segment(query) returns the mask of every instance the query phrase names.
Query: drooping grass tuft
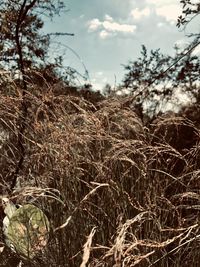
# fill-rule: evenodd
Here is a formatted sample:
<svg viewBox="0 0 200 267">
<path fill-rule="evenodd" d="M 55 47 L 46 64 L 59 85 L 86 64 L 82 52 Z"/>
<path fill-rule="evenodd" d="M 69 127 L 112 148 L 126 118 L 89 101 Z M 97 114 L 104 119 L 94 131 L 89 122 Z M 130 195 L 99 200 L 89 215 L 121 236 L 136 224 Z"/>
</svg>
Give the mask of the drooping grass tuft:
<svg viewBox="0 0 200 267">
<path fill-rule="evenodd" d="M 1 175 L 0 186 L 2 194 L 7 194 L 17 203 L 33 203 L 43 209 L 51 223 L 52 230 L 49 242 L 41 254 L 30 262 L 24 262 L 23 266 L 87 266 L 93 267 L 104 266 L 179 266 L 183 267 L 197 266 L 200 261 L 199 252 L 199 213 L 200 207 L 199 158 L 199 129 L 194 126 L 192 122 L 180 117 L 175 116 L 158 118 L 148 129 L 143 126 L 141 121 L 128 105 L 124 105 L 124 98 L 112 98 L 101 101 L 96 105 L 83 98 L 69 95 L 59 95 L 55 96 L 52 90 L 41 91 L 36 88 L 26 95 L 26 100 L 28 107 L 28 114 L 23 139 L 25 149 L 23 164 L 19 172 L 15 189 L 12 193 L 8 190 L 11 183 L 11 175 L 15 168 L 20 157 L 16 139 L 18 131 L 16 122 L 20 112 L 20 105 L 21 97 L 16 86 L 12 85 L 16 91 L 11 95 L 1 94 L 0 99 L 0 127 L 1 131 L 0 146 L 1 152 L 0 161 Z M 6 263 L 12 252 L 6 249 L 0 255 L 2 263 Z M 1 233 L 1 243 L 5 242 Z"/>
</svg>

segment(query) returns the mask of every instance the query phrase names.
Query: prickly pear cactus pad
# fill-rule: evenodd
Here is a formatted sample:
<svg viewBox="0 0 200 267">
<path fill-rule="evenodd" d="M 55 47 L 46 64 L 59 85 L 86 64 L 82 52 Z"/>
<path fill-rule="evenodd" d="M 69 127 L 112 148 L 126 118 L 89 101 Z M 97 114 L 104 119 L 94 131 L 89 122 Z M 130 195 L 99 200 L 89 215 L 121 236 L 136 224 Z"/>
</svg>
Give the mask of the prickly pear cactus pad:
<svg viewBox="0 0 200 267">
<path fill-rule="evenodd" d="M 10 242 L 14 247 L 17 253 L 27 258 L 33 258 L 37 252 L 46 246 L 48 240 L 50 227 L 48 219 L 41 209 L 31 204 L 27 204 L 16 210 L 11 218 L 7 231 L 7 237 Z"/>
</svg>

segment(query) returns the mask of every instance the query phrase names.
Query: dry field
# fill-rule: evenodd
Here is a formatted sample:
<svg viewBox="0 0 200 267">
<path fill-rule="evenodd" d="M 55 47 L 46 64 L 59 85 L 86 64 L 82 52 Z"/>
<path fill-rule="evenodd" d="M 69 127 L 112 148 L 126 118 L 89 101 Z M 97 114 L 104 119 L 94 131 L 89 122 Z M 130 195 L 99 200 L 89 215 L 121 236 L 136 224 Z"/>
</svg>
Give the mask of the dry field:
<svg viewBox="0 0 200 267">
<path fill-rule="evenodd" d="M 44 210 L 50 221 L 52 229 L 49 242 L 45 249 L 32 261 L 23 261 L 22 266 L 80 267 L 130 267 L 134 266 L 145 267 L 155 266 L 160 267 L 192 267 L 199 266 L 200 258 L 200 229 L 199 225 L 200 207 L 200 153 L 199 140 L 200 130 L 189 120 L 172 114 L 159 117 L 148 127 L 144 127 L 141 121 L 131 109 L 126 98 L 109 98 L 93 104 L 89 101 L 81 97 L 58 94 L 56 97 L 51 88 L 43 91 L 31 85 L 32 93 L 28 93 L 23 97 L 15 84 L 10 84 L 12 94 L 2 92 L 0 98 L 0 127 L 1 131 L 0 148 L 0 193 L 9 195 L 15 203 L 34 203 Z M 0 255 L 0 266 L 17 266 L 18 256 L 6 247 Z M 18 123 L 21 118 L 21 104 L 26 101 L 27 113 L 24 119 L 24 130 L 20 136 Z M 17 185 L 12 189 L 13 179 L 17 166 Z M 2 231 L 0 237 L 1 247 L 4 243 Z M 1 209 L 1 224 L 4 215 Z"/>
</svg>

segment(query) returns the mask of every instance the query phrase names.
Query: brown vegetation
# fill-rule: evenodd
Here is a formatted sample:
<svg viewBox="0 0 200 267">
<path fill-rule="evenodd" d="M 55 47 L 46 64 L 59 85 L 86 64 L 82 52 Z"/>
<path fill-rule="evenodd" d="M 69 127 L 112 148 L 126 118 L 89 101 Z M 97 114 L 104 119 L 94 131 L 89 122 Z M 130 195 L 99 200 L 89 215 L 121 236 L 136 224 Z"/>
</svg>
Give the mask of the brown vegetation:
<svg viewBox="0 0 200 267">
<path fill-rule="evenodd" d="M 12 87 L 12 94 L 0 95 L 0 104 L 1 154 L 0 159 L 1 179 L 0 188 L 3 194 L 9 194 L 16 203 L 23 203 L 32 202 L 40 206 L 49 217 L 52 227 L 51 238 L 44 251 L 33 260 L 27 262 L 23 261 L 23 266 L 87 266 L 93 267 L 144 266 L 179 266 L 183 267 L 197 266 L 200 261 L 199 246 L 199 215 L 200 205 L 199 162 L 200 158 L 199 141 L 199 128 L 190 121 L 179 116 L 173 115 L 157 118 L 148 128 L 143 126 L 139 118 L 126 103 L 126 98 L 115 98 L 103 99 L 97 103 L 92 103 L 83 97 L 64 94 L 54 94 L 51 87 L 47 90 L 40 90 L 32 85 L 32 93 L 27 93 L 24 97 L 28 108 L 25 129 L 23 133 L 23 163 L 17 177 L 17 184 L 13 193 L 8 192 L 12 182 L 12 175 L 21 156 L 18 144 L 18 133 L 17 122 L 20 115 L 20 106 L 22 99 L 19 88 L 13 82 Z M 1 266 L 14 266 L 19 258 L 6 248 L 0 255 Z M 0 242 L 5 243 L 2 232 Z M 7 260 L 13 260 L 10 265 Z"/>
</svg>

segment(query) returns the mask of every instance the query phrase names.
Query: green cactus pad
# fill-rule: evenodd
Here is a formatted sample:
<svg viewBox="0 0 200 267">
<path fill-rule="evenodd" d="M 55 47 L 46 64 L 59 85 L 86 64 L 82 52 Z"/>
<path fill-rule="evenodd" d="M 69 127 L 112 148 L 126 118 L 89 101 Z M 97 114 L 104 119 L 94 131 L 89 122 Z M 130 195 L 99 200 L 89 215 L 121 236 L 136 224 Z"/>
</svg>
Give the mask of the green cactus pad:
<svg viewBox="0 0 200 267">
<path fill-rule="evenodd" d="M 6 235 L 11 244 L 13 245 L 17 253 L 27 258 L 33 258 L 39 250 L 46 246 L 48 240 L 50 227 L 48 219 L 41 209 L 31 204 L 27 204 L 16 210 L 10 220 Z"/>
</svg>

